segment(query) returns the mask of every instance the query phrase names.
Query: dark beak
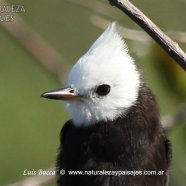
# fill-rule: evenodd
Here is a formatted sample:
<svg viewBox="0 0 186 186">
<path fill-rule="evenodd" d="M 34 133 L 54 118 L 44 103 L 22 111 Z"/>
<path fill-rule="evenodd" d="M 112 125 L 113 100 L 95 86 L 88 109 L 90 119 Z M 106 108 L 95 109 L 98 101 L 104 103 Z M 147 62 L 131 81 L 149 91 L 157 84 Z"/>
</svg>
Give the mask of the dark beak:
<svg viewBox="0 0 186 186">
<path fill-rule="evenodd" d="M 48 98 L 48 99 L 63 100 L 67 100 L 71 101 L 75 100 L 79 100 L 83 97 L 79 95 L 78 95 L 75 90 L 76 89 L 70 88 L 61 88 L 63 89 L 59 89 L 46 92 L 41 95 L 41 97 Z"/>
</svg>

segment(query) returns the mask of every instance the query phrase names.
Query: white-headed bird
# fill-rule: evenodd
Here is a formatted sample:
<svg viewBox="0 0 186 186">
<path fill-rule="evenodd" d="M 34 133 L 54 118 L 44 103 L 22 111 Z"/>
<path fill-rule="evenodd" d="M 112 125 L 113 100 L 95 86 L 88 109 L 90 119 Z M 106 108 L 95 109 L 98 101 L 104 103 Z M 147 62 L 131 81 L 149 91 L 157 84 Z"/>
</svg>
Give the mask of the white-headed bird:
<svg viewBox="0 0 186 186">
<path fill-rule="evenodd" d="M 165 186 L 167 182 L 167 177 L 171 154 L 170 146 L 160 122 L 159 113 L 157 105 L 154 97 L 136 66 L 133 59 L 128 53 L 128 49 L 117 28 L 116 24 L 112 23 L 95 42 L 88 51 L 88 52 L 81 57 L 73 67 L 71 71 L 67 82 L 64 88 L 44 93 L 42 97 L 53 99 L 63 100 L 70 116 L 72 118 L 64 124 L 61 133 L 59 153 L 57 159 L 58 185 L 61 186 Z M 60 175 L 62 169 L 64 175 Z M 80 171 L 78 172 L 70 172 L 72 171 Z"/>
</svg>

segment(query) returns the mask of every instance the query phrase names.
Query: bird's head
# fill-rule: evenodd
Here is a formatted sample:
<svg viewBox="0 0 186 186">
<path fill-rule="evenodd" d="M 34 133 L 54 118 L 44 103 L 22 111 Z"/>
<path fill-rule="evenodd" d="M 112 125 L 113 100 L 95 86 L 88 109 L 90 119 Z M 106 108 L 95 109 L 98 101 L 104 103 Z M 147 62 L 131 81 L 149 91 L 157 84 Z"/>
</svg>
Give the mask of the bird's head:
<svg viewBox="0 0 186 186">
<path fill-rule="evenodd" d="M 88 51 L 88 52 L 81 57 L 73 67 L 71 71 L 67 82 L 65 88 L 47 92 L 41 95 L 46 98 L 63 100 L 70 115 L 75 126 L 87 126 L 102 121 L 107 121 L 116 119 L 118 117 L 124 116 L 126 112 L 137 100 L 140 81 L 139 72 L 138 72 L 133 60 L 128 53 L 128 49 L 124 41 L 118 31 L 116 24 L 112 23 L 95 42 Z"/>
</svg>

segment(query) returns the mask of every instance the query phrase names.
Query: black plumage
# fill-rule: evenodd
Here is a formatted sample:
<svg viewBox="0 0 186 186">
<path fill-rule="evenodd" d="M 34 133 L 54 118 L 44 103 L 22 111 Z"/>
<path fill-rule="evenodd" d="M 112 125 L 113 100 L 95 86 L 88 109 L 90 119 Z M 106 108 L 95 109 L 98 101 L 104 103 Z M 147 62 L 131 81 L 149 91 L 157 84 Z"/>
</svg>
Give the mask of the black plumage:
<svg viewBox="0 0 186 186">
<path fill-rule="evenodd" d="M 165 186 L 167 181 L 168 169 L 170 164 L 171 154 L 170 144 L 167 138 L 160 122 L 158 108 L 154 96 L 146 85 L 144 82 L 140 87 L 137 100 L 135 105 L 128 109 L 128 111 L 122 116 L 113 121 L 107 122 L 103 121 L 86 127 L 75 127 L 70 119 L 63 127 L 61 133 L 59 152 L 57 159 L 58 185 L 61 186 Z M 124 175 L 120 176 L 106 175 L 81 175 L 68 175 L 68 171 L 76 171 L 78 170 L 83 171 L 88 170 L 103 171 L 101 170 L 114 171 L 112 170 L 119 171 L 164 171 L 163 175 L 142 175 L 136 176 Z M 60 175 L 60 171 L 62 169 L 66 170 L 66 175 Z"/>
</svg>

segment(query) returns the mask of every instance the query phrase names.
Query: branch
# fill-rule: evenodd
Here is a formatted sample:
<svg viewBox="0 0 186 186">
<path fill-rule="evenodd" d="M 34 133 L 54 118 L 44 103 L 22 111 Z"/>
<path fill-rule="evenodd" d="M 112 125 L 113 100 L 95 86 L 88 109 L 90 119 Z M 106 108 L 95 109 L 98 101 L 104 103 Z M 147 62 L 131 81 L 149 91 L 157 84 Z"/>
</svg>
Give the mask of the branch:
<svg viewBox="0 0 186 186">
<path fill-rule="evenodd" d="M 117 19 L 122 16 L 122 14 L 114 9 L 113 9 L 109 6 L 108 6 L 103 3 L 99 1 L 93 0 L 95 1 L 85 0 L 65 0 L 66 2 L 74 4 L 84 8 L 92 10 L 99 14 L 113 19 Z"/>
<path fill-rule="evenodd" d="M 175 42 L 172 40 L 158 28 L 155 24 L 138 9 L 131 3 L 127 0 L 109 0 L 110 3 L 118 8 L 128 15 L 129 17 L 143 29 L 163 48 L 186 72 L 186 55 L 176 42 Z"/>
<path fill-rule="evenodd" d="M 143 42 L 148 43 L 150 41 L 152 41 L 150 37 L 144 32 L 137 30 L 132 29 L 124 27 L 120 25 L 121 30 L 121 34 L 122 33 L 124 38 L 131 40 Z M 90 17 L 91 21 L 92 24 L 97 27 L 103 29 L 103 30 L 107 28 L 107 27 L 110 22 L 110 21 L 106 19 L 96 15 L 96 16 L 94 15 Z"/>
<path fill-rule="evenodd" d="M 173 115 L 163 117 L 162 122 L 163 123 L 163 127 L 167 130 L 169 130 L 173 128 L 183 122 L 186 121 L 186 103 L 183 103 L 185 104 L 181 105 Z"/>
<path fill-rule="evenodd" d="M 104 16 L 111 19 L 116 19 L 121 16 L 121 15 L 111 9 L 102 3 L 98 1 L 94 1 L 80 0 L 76 1 L 72 0 L 65 0 L 68 2 L 76 5 L 90 10 L 95 12 L 97 14 L 101 14 L 99 15 Z M 136 41 L 145 42 L 154 41 L 143 31 L 137 30 L 125 27 L 122 26 L 123 31 L 124 33 L 124 37 L 127 39 Z M 93 25 L 97 27 L 102 29 L 106 29 L 110 21 L 104 18 L 97 15 L 93 15 L 92 17 L 91 15 L 91 21 Z M 186 34 L 185 32 L 169 30 L 165 32 L 167 35 L 178 42 L 185 43 L 186 43 Z"/>
<path fill-rule="evenodd" d="M 64 63 L 64 59 L 62 59 L 61 55 L 52 48 L 45 40 L 30 27 L 29 26 L 18 14 L 14 13 L 14 21 L 12 22 L 0 22 L 0 25 L 13 37 L 30 53 L 50 72 L 57 76 L 59 80 L 63 83 L 65 83 L 66 78 L 69 67 Z M 5 5 L 7 4 L 5 1 L 1 0 L 1 4 Z"/>
<path fill-rule="evenodd" d="M 123 37 L 129 40 L 135 41 L 142 42 L 146 43 L 154 41 L 146 33 L 142 31 L 129 28 L 125 27 L 124 27 L 120 25 L 121 31 L 121 32 L 123 35 Z M 90 18 L 92 24 L 98 28 L 105 30 L 107 27 L 109 23 L 110 25 L 110 20 L 109 20 L 97 15 L 92 15 Z M 177 41 L 182 43 L 186 43 L 186 33 L 184 32 L 170 30 L 165 33 L 173 39 Z"/>
<path fill-rule="evenodd" d="M 41 186 L 53 181 L 56 178 L 55 175 L 46 176 L 42 175 L 39 175 L 35 176 L 31 176 L 24 179 L 18 182 L 6 185 L 7 186 Z M 46 171 L 53 171 L 56 169 L 52 168 L 54 169 L 49 169 Z"/>
</svg>

